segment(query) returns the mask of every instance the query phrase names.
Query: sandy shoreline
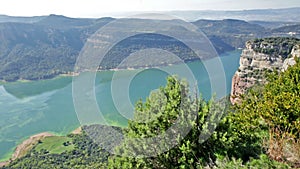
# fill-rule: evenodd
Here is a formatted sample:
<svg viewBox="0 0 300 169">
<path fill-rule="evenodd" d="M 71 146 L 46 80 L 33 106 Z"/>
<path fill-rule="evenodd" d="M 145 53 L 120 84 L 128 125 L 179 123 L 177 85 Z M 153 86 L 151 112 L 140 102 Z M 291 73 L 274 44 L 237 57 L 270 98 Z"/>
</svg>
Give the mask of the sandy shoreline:
<svg viewBox="0 0 300 169">
<path fill-rule="evenodd" d="M 46 137 L 53 136 L 54 136 L 53 134 L 46 132 L 42 132 L 44 133 L 40 133 L 32 136 L 28 139 L 23 141 L 22 143 L 17 146 L 14 153 L 12 157 L 12 160 L 16 160 L 14 159 L 21 157 L 26 154 L 22 154 L 24 153 L 31 148 L 36 144 L 38 143 L 38 141 Z"/>
<path fill-rule="evenodd" d="M 38 141 L 46 137 L 55 136 L 52 134 L 47 132 L 43 132 L 32 136 L 25 140 L 20 144 L 17 146 L 10 160 L 9 161 L 1 162 L 0 163 L 0 167 L 2 167 L 8 164 L 12 161 L 18 158 L 24 156 L 27 151 L 28 150 L 34 146 L 34 145 L 38 143 Z"/>
<path fill-rule="evenodd" d="M 78 127 L 78 128 L 72 131 L 71 134 L 81 134 L 82 132 L 82 127 Z"/>
<path fill-rule="evenodd" d="M 38 143 L 38 141 L 47 137 L 55 136 L 54 134 L 47 132 L 42 132 L 29 137 L 29 138 L 25 140 L 15 148 L 15 150 L 10 160 L 8 161 L 0 162 L 0 167 L 2 167 L 8 164 L 14 160 L 21 157 L 25 155 L 27 151 L 31 149 L 32 147 Z M 80 127 L 79 127 L 71 132 L 73 134 L 80 134 L 82 132 L 82 128 Z"/>
<path fill-rule="evenodd" d="M 8 164 L 10 162 L 0 162 L 0 167 L 2 167 Z"/>
</svg>

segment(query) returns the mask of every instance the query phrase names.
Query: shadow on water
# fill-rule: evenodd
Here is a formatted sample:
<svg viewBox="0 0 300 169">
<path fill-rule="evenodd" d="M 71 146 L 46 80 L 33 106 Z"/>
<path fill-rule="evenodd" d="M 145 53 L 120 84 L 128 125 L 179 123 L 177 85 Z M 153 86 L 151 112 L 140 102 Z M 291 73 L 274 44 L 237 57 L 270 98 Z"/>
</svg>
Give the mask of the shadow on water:
<svg viewBox="0 0 300 169">
<path fill-rule="evenodd" d="M 35 81 L 23 82 L 19 82 L 7 83 L 3 85 L 6 91 L 10 94 L 20 99 L 32 96 L 38 95 L 43 93 L 52 91 L 63 88 L 70 84 L 72 81 L 72 77 L 58 77 L 54 79 L 44 80 Z"/>
</svg>

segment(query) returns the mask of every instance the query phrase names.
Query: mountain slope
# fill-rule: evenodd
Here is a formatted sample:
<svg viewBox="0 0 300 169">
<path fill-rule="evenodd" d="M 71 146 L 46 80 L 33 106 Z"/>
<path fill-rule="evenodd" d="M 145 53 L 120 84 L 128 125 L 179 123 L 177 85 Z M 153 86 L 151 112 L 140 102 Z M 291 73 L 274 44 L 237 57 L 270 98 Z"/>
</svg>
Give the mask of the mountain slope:
<svg viewBox="0 0 300 169">
<path fill-rule="evenodd" d="M 102 26 L 113 20 L 108 18 L 89 20 L 91 19 L 74 19 L 55 15 L 51 15 L 35 23 L 11 23 L 13 22 L 0 23 L 0 80 L 11 81 L 22 79 L 34 80 L 39 79 L 50 78 L 56 75 L 73 71 L 74 65 L 77 57 L 87 38 Z"/>
<path fill-rule="evenodd" d="M 74 64 L 77 55 L 83 44 L 83 41 L 80 41 L 80 35 L 78 30 L 71 30 L 67 32 L 63 32 L 55 29 L 49 29 L 39 26 L 31 24 L 19 23 L 0 23 L 0 47 L 1 51 L 0 56 L 0 77 L 8 81 L 13 81 L 19 79 L 35 79 L 48 78 L 60 73 L 64 73 L 66 71 L 72 71 L 70 65 Z"/>
<path fill-rule="evenodd" d="M 8 17 L 7 22 L 1 23 L 1 15 L 0 18 L 0 80 L 11 81 L 22 79 L 34 80 L 39 79 L 50 78 L 62 73 L 72 72 L 78 55 L 88 38 L 100 28 L 110 22 L 114 22 L 115 18 L 86 19 L 73 18 L 57 15 L 49 15 L 51 16 L 34 17 L 30 18 Z M 199 29 L 205 33 L 219 54 L 239 48 L 243 47 L 243 45 L 247 40 L 262 37 L 271 36 L 272 32 L 257 24 L 252 24 L 245 21 L 229 19 L 223 20 L 200 20 L 193 22 Z M 184 44 L 175 42 L 168 37 L 148 34 L 147 36 L 132 37 L 115 46 L 112 51 L 108 54 L 106 61 L 101 66 L 104 68 L 114 68 L 119 62 L 123 58 L 127 55 L 141 49 L 152 47 L 176 51 L 176 48 L 180 49 L 181 53 L 174 53 L 180 56 L 184 60 L 191 60 L 192 57 L 187 54 L 186 46 Z M 288 28 L 280 28 L 272 31 L 276 35 L 288 30 L 299 29 L 296 27 L 290 27 Z M 123 21 L 130 26 L 136 22 L 129 19 Z M 122 29 L 116 28 L 114 33 L 118 34 Z M 167 31 L 177 31 L 177 28 L 171 28 Z M 145 24 L 149 21 L 145 20 Z M 19 22 L 12 22 L 15 20 Z"/>
<path fill-rule="evenodd" d="M 205 33 L 215 46 L 216 50 L 220 53 L 230 50 L 243 47 L 245 42 L 251 39 L 264 37 L 269 35 L 269 34 L 265 28 L 261 26 L 256 24 L 252 24 L 245 21 L 239 20 L 230 19 L 226 19 L 224 20 L 199 20 L 195 22 L 193 22 L 199 29 Z"/>
</svg>

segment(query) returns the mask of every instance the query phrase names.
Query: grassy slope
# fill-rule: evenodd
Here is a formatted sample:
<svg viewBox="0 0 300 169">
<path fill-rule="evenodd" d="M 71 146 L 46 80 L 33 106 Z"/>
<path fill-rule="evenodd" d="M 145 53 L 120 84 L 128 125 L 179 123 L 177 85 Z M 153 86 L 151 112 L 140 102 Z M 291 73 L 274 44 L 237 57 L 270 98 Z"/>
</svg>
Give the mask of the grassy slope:
<svg viewBox="0 0 300 169">
<path fill-rule="evenodd" d="M 70 151 L 74 149 L 74 145 L 72 143 L 72 139 L 68 137 L 62 136 L 50 136 L 52 137 L 47 137 L 42 140 L 41 141 L 34 149 L 38 151 L 44 149 L 48 151 L 52 154 L 59 154 L 66 151 Z M 68 142 L 70 143 L 66 146 L 65 147 L 64 143 Z"/>
</svg>

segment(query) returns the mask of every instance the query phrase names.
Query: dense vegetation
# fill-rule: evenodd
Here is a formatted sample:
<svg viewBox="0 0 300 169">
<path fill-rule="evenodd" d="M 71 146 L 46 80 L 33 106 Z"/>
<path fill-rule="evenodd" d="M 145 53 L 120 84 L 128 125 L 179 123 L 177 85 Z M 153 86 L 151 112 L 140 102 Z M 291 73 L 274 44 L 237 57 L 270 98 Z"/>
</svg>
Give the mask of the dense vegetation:
<svg viewBox="0 0 300 169">
<path fill-rule="evenodd" d="M 193 23 L 197 26 L 197 27 L 207 35 L 214 45 L 217 51 L 222 52 L 234 49 L 235 48 L 243 48 L 246 41 L 247 41 L 254 38 L 260 38 L 265 37 L 270 35 L 267 30 L 263 27 L 257 24 L 252 24 L 244 21 L 231 19 L 226 19 L 224 20 L 218 20 L 214 21 L 206 20 L 199 20 Z"/>
<path fill-rule="evenodd" d="M 148 123 L 138 123 L 133 121 L 129 122 L 128 130 L 125 131 L 125 142 L 116 150 L 123 156 L 110 156 L 108 164 L 110 168 L 201 168 L 206 166 L 210 167 L 229 168 L 237 167 L 244 168 L 287 168 L 299 165 L 299 120 L 300 116 L 297 104 L 300 100 L 299 89 L 299 79 L 300 61 L 296 66 L 283 73 L 278 78 L 275 74 L 269 78 L 270 82 L 264 87 L 254 89 L 244 96 L 243 102 L 228 109 L 226 115 L 219 124 L 214 124 L 212 119 L 217 119 L 220 112 L 218 108 L 218 103 L 208 102 L 201 99 L 194 101 L 180 96 L 186 96 L 187 89 L 185 85 L 171 78 L 168 81 L 167 87 L 161 90 L 156 94 L 151 95 L 144 105 L 138 102 L 135 119 L 148 117 L 150 112 L 155 112 L 156 119 Z M 198 103 L 198 118 L 190 123 L 192 128 L 188 135 L 181 140 L 177 140 L 178 145 L 156 157 L 144 158 L 133 158 L 129 156 L 134 150 L 140 152 L 148 152 L 152 148 L 151 144 L 128 141 L 132 138 L 147 138 L 158 134 L 158 131 L 164 133 L 168 127 L 174 123 L 174 117 L 181 117 L 183 112 L 192 113 L 191 109 L 195 108 Z M 203 143 L 199 139 L 201 132 L 212 136 Z M 164 94 L 168 98 L 172 98 L 164 105 L 161 99 Z M 289 101 L 274 98 L 281 98 L 286 96 L 291 97 Z M 209 131 L 210 127 L 218 125 L 215 131 Z M 173 132 L 172 135 L 180 137 L 179 133 Z M 273 100 L 273 104 L 266 104 L 271 101 L 269 99 Z M 274 84 L 279 88 L 272 88 Z M 156 108 L 159 103 L 162 107 Z M 210 123 L 204 121 L 208 118 Z M 272 109 L 273 113 L 268 113 Z M 170 110 L 164 111 L 169 108 Z"/>
<path fill-rule="evenodd" d="M 279 75 L 275 72 L 274 72 L 268 76 L 269 83 L 261 87 L 256 87 L 252 89 L 245 95 L 241 104 L 236 106 L 234 116 L 238 117 L 245 120 L 241 129 L 248 125 L 248 129 L 244 132 L 252 133 L 248 130 L 256 132 L 259 131 L 264 131 L 266 135 L 263 143 L 266 153 L 272 159 L 290 164 L 297 167 L 300 167 L 300 113 L 299 105 L 300 101 L 300 81 L 299 77 L 300 71 L 300 62 L 298 58 L 295 66 L 289 68 L 283 73 Z M 266 128 L 267 130 L 262 130 L 262 128 Z"/>
<path fill-rule="evenodd" d="M 126 39 L 120 42 L 113 47 L 106 55 L 103 59 L 101 64 L 99 65 L 101 69 L 110 69 L 115 68 L 125 59 L 131 54 L 144 49 L 148 49 L 155 48 L 164 50 L 174 54 L 184 61 L 188 61 L 192 60 L 199 59 L 198 57 L 187 45 L 172 37 L 167 36 L 153 33 L 146 33 L 142 34 L 139 34 Z M 154 59 L 152 62 L 150 57 L 147 57 L 147 64 L 144 59 L 141 59 L 140 62 L 136 60 L 135 62 L 128 63 L 122 64 L 121 68 L 125 68 L 129 67 L 133 68 L 146 67 L 162 66 L 163 65 L 174 64 L 171 59 L 167 57 L 161 56 L 157 62 L 157 58 L 153 57 Z"/>
<path fill-rule="evenodd" d="M 292 49 L 295 45 L 296 44 L 300 44 L 300 40 L 296 38 L 288 37 L 269 37 L 271 38 L 256 39 L 249 42 L 253 44 L 253 50 L 257 52 L 267 54 L 271 56 L 280 56 L 284 59 L 288 57 L 292 50 Z"/>
<path fill-rule="evenodd" d="M 13 81 L 20 79 L 36 80 L 40 79 L 51 78 L 59 74 L 66 73 L 73 71 L 75 62 L 79 52 L 83 46 L 88 36 L 95 32 L 100 27 L 111 21 L 112 19 L 103 18 L 98 20 L 73 19 L 60 16 L 51 15 L 38 22 L 30 24 L 26 23 L 0 23 L 0 80 Z"/>
<path fill-rule="evenodd" d="M 206 167 L 229 168 L 285 168 L 300 167 L 300 111 L 299 107 L 300 101 L 300 63 L 298 59 L 296 65 L 279 74 L 275 73 L 268 75 L 268 83 L 263 86 L 257 86 L 248 91 L 243 97 L 240 104 L 232 106 L 227 106 L 225 114 L 220 113 L 220 102 L 206 101 L 200 98 L 192 98 L 187 83 L 175 77 L 169 77 L 166 85 L 150 95 L 146 102 L 138 101 L 136 105 L 134 119 L 130 121 L 128 127 L 122 130 L 125 138 L 115 150 L 119 155 L 110 155 L 94 143 L 85 134 L 79 135 L 69 135 L 75 148 L 59 154 L 54 154 L 46 150 L 32 150 L 26 156 L 15 161 L 5 168 L 201 168 Z M 158 149 L 169 145 L 170 140 L 158 142 L 156 147 L 151 146 L 150 142 L 140 141 L 139 139 L 152 137 L 164 133 L 170 138 L 177 138 L 171 141 L 178 145 L 153 157 L 146 157 L 147 153 L 153 153 Z M 176 123 L 179 117 L 183 120 L 178 123 L 178 129 L 191 128 L 190 132 L 185 136 L 177 130 L 171 130 L 169 134 L 167 129 Z M 211 136 L 205 141 L 198 138 L 202 134 Z M 134 153 L 143 154 L 134 158 Z M 220 123 L 213 122 L 222 117 Z M 193 113 L 197 114 L 196 118 L 191 118 Z M 92 125 L 92 131 L 98 128 Z M 138 139 L 132 142 L 132 138 Z"/>
<path fill-rule="evenodd" d="M 0 80 L 13 81 L 20 79 L 36 80 L 40 79 L 51 78 L 60 74 L 72 72 L 78 55 L 84 44 L 87 38 L 104 25 L 114 20 L 111 18 L 102 18 L 98 20 L 86 19 L 76 19 L 53 15 L 51 15 L 33 24 L 24 23 L 0 23 Z M 175 54 L 184 60 L 190 60 L 195 58 L 195 54 L 183 43 L 166 36 L 155 34 L 142 34 L 137 36 L 131 37 L 124 40 L 115 46 L 108 53 L 101 65 L 101 69 L 108 69 L 117 67 L 123 59 L 127 57 L 132 53 L 139 50 L 149 48 L 158 48 L 166 50 Z M 129 19 L 128 24 L 134 24 Z"/>
</svg>

